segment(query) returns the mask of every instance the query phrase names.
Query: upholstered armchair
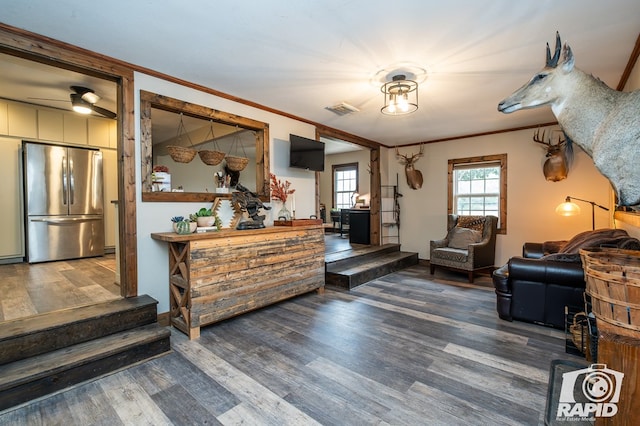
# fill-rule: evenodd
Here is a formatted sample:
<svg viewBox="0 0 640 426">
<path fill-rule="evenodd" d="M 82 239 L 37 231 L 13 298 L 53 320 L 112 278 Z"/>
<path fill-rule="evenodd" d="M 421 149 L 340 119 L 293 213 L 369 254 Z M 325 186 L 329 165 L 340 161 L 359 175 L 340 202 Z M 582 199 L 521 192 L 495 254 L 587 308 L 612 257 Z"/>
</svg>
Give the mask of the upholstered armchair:
<svg viewBox="0 0 640 426">
<path fill-rule="evenodd" d="M 443 239 L 430 241 L 430 271 L 433 275 L 437 266 L 459 271 L 467 272 L 469 282 L 473 283 L 474 273 L 480 270 L 494 268 L 497 220 L 496 216 L 461 216 L 450 214 L 447 219 L 447 234 Z"/>
</svg>

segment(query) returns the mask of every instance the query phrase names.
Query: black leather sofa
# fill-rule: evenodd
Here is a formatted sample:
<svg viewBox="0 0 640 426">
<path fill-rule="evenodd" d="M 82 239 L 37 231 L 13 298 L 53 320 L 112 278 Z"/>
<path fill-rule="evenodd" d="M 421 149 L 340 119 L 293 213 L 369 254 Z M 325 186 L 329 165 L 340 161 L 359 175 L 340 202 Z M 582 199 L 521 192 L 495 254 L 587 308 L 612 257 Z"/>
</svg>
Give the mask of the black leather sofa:
<svg viewBox="0 0 640 426">
<path fill-rule="evenodd" d="M 507 263 L 493 272 L 493 279 L 497 300 L 496 308 L 500 318 L 508 321 L 517 320 L 532 322 L 563 329 L 565 325 L 565 306 L 580 308 L 584 306 L 584 294 L 585 286 L 584 273 L 579 254 L 580 248 L 597 247 L 614 247 L 633 250 L 640 250 L 640 241 L 629 236 L 624 230 L 608 229 L 580 233 L 568 241 L 550 241 L 543 243 L 524 243 L 522 256 L 511 258 Z"/>
</svg>

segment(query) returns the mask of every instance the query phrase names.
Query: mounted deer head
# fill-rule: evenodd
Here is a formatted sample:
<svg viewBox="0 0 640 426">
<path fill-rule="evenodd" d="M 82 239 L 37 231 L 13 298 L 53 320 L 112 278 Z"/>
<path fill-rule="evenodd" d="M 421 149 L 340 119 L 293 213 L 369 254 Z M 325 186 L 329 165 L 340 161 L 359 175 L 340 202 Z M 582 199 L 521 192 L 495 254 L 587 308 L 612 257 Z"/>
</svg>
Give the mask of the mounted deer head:
<svg viewBox="0 0 640 426">
<path fill-rule="evenodd" d="M 567 138 L 563 139 L 559 136 L 557 144 L 552 143 L 551 132 L 548 139 L 545 138 L 546 133 L 544 130 L 541 137 L 538 129 L 533 137 L 533 141 L 542 144 L 546 152 L 546 160 L 543 166 L 543 173 L 547 181 L 555 182 L 567 178 L 573 154 L 571 140 Z"/>
<path fill-rule="evenodd" d="M 410 188 L 414 189 L 418 189 L 422 187 L 423 182 L 423 178 L 422 173 L 418 170 L 414 168 L 414 164 L 416 163 L 419 158 L 423 156 L 424 147 L 421 143 L 419 153 L 409 156 L 400 154 L 396 146 L 395 152 L 397 157 L 400 157 L 400 163 L 405 166 L 405 171 L 407 182 Z"/>
</svg>

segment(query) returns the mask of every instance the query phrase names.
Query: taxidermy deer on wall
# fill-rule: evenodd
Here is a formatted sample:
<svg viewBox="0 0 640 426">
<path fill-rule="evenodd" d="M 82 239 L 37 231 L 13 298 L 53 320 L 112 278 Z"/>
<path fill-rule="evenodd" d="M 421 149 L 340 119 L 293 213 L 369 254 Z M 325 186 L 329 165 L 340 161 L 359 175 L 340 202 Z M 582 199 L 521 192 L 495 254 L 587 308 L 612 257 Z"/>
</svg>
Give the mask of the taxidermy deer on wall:
<svg viewBox="0 0 640 426">
<path fill-rule="evenodd" d="M 400 157 L 400 163 L 405 166 L 405 171 L 407 182 L 410 188 L 414 189 L 418 189 L 422 187 L 423 181 L 423 177 L 421 172 L 413 167 L 419 158 L 423 156 L 424 148 L 421 144 L 419 153 L 410 155 L 401 155 L 396 147 L 395 151 L 397 157 Z"/>
<path fill-rule="evenodd" d="M 574 57 L 568 44 L 564 44 L 562 59 L 560 63 L 561 44 L 560 37 L 557 32 L 555 52 L 552 58 L 547 44 L 547 59 L 545 67 L 532 77 L 530 81 L 498 104 L 498 110 L 504 113 L 509 113 L 522 109 L 549 105 L 566 135 L 582 148 L 593 160 L 596 167 L 611 183 L 618 197 L 618 204 L 622 206 L 640 206 L 640 91 L 628 92 L 621 92 L 610 88 L 601 81 L 574 66 Z"/>
<path fill-rule="evenodd" d="M 565 179 L 568 175 L 569 170 L 573 159 L 573 151 L 571 139 L 566 138 L 562 139 L 558 136 L 558 142 L 554 144 L 550 135 L 548 139 L 545 138 L 545 130 L 541 137 L 538 129 L 533 137 L 533 141 L 542 144 L 546 152 L 546 159 L 543 165 L 543 173 L 547 181 L 556 182 Z"/>
</svg>

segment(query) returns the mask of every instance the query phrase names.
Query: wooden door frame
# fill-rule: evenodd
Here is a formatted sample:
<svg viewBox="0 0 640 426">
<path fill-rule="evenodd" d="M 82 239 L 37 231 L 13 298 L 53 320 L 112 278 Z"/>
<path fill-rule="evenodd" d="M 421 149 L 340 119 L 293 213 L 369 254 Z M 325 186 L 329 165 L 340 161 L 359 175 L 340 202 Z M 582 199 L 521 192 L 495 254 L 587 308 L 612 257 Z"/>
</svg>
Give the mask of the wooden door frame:
<svg viewBox="0 0 640 426">
<path fill-rule="evenodd" d="M 134 69 L 130 65 L 75 46 L 0 23 L 0 52 L 33 61 L 117 82 L 117 147 L 118 169 L 118 219 L 119 225 L 118 236 L 120 247 L 120 280 L 121 296 L 126 297 L 136 296 L 138 292 L 137 269 L 136 190 L 135 170 L 134 97 Z"/>
<path fill-rule="evenodd" d="M 370 177 L 370 241 L 371 245 L 380 245 L 381 241 L 380 230 L 381 223 L 380 206 L 381 188 L 380 165 L 380 152 L 381 144 L 376 142 L 330 128 L 318 126 L 316 128 L 316 140 L 320 140 L 321 137 L 327 137 L 342 140 L 356 144 L 370 151 L 369 173 Z M 319 213 L 320 207 L 320 195 L 319 172 L 316 172 L 315 181 L 315 200 L 317 217 L 320 217 Z"/>
</svg>

